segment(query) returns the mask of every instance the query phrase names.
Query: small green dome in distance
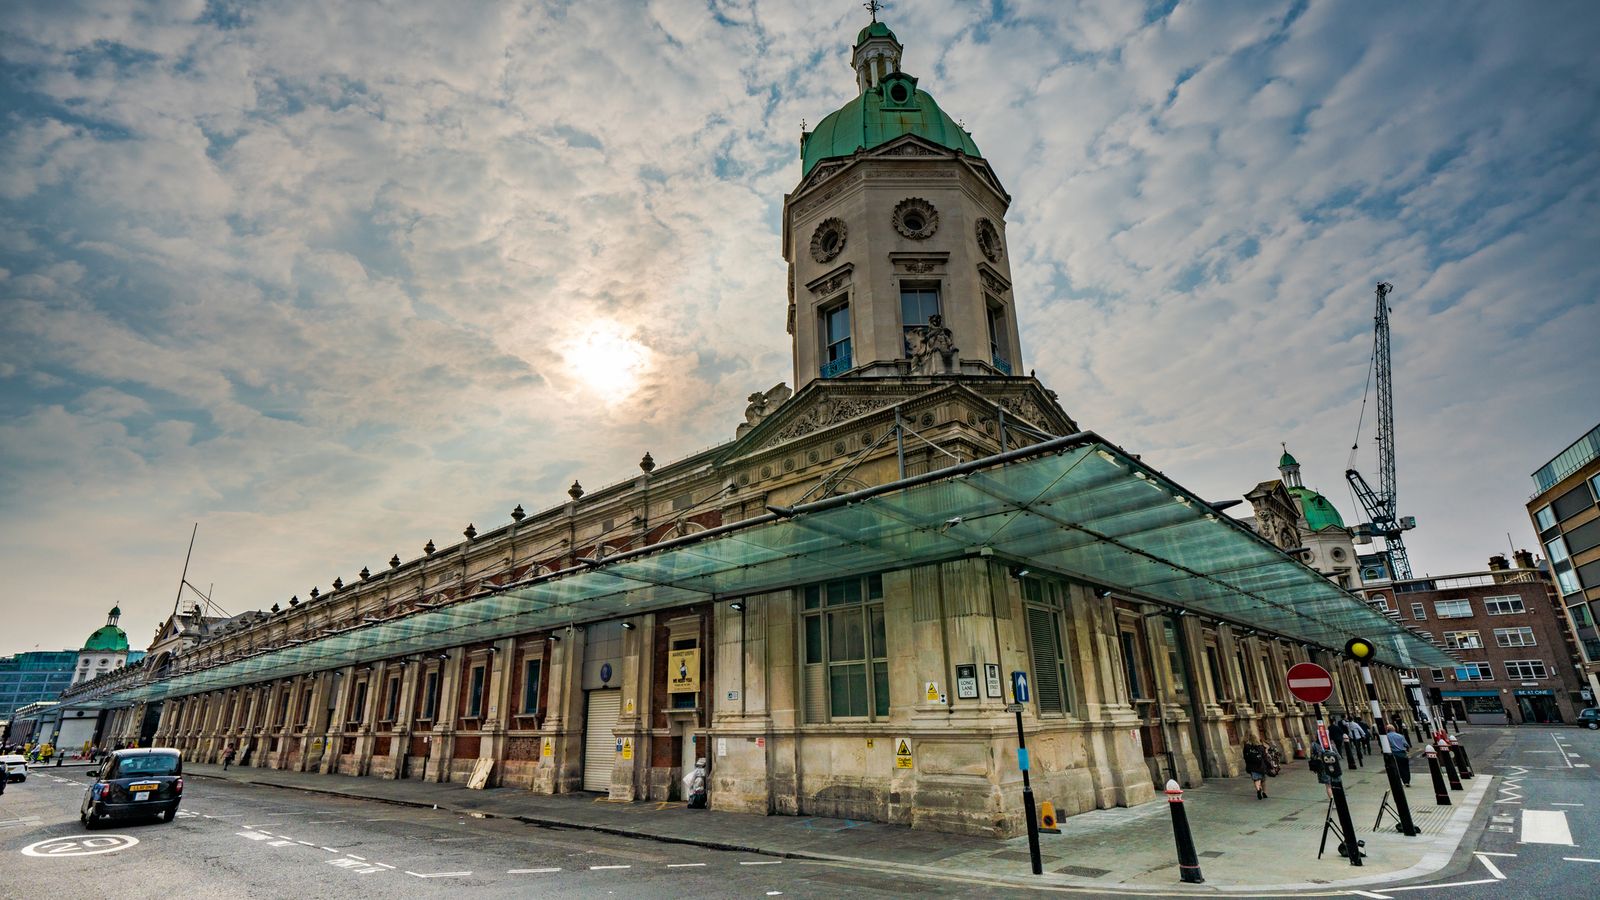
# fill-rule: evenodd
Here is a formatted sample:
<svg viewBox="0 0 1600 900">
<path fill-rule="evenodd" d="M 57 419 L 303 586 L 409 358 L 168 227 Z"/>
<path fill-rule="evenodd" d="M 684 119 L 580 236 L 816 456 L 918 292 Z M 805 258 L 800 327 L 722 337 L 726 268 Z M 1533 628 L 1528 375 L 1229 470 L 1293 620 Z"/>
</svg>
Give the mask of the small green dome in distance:
<svg viewBox="0 0 1600 900">
<path fill-rule="evenodd" d="M 114 606 L 110 612 L 110 616 L 115 617 L 120 617 L 121 614 L 119 606 Z"/>
<path fill-rule="evenodd" d="M 126 652 L 130 649 L 127 637 L 123 630 L 116 626 L 108 625 L 100 628 L 91 634 L 81 650 L 87 651 L 118 652 Z"/>
<path fill-rule="evenodd" d="M 882 36 L 899 43 L 897 37 L 887 25 L 881 22 L 874 21 L 859 31 L 855 46 L 859 46 L 864 43 L 870 38 Z"/>
<path fill-rule="evenodd" d="M 1311 531 L 1318 532 L 1330 527 L 1345 528 L 1342 517 L 1332 503 L 1316 491 L 1308 488 L 1295 486 L 1288 489 L 1300 502 L 1307 524 Z"/>
<path fill-rule="evenodd" d="M 1278 465 L 1281 468 L 1299 465 L 1296 459 L 1287 450 L 1286 445 L 1281 445 L 1285 448 Z"/>
</svg>

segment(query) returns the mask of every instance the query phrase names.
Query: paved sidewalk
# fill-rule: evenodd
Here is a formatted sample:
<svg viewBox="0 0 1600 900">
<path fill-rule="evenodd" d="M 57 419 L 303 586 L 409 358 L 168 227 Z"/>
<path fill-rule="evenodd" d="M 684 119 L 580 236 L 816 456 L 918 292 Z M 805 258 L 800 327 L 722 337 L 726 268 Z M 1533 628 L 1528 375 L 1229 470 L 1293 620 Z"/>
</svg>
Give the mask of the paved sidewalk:
<svg viewBox="0 0 1600 900">
<path fill-rule="evenodd" d="M 1413 762 L 1413 784 L 1407 793 L 1422 836 L 1401 837 L 1388 822 L 1381 831 L 1371 831 L 1387 783 L 1379 760 L 1346 776 L 1353 818 L 1368 855 L 1359 869 L 1335 854 L 1333 838 L 1323 859 L 1316 858 L 1328 801 L 1304 761 L 1292 761 L 1268 784 L 1269 800 L 1257 800 L 1247 777 L 1215 781 L 1184 793 L 1206 884 L 1184 886 L 1179 879 L 1167 802 L 1096 811 L 1062 820 L 1060 835 L 1041 835 L 1045 875 L 1031 875 L 1026 837 L 1001 840 L 936 833 L 877 823 L 817 817 L 762 816 L 688 809 L 678 802 L 615 803 L 591 794 L 539 795 L 515 788 L 467 789 L 462 785 L 287 772 L 236 766 L 186 764 L 186 774 L 491 817 L 785 857 L 835 861 L 954 879 L 1111 892 L 1208 893 L 1347 888 L 1423 877 L 1448 865 L 1492 780 L 1485 772 L 1451 795 L 1455 805 L 1436 808 L 1426 763 L 1418 756 Z M 1485 752 L 1496 736 L 1492 730 L 1465 737 L 1469 751 Z"/>
</svg>

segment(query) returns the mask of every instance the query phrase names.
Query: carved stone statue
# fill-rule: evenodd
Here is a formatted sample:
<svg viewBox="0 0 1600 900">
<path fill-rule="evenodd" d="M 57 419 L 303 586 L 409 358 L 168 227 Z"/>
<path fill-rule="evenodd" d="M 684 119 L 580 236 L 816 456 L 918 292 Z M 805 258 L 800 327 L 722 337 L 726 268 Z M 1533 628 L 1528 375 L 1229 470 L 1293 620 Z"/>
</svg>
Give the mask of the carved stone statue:
<svg viewBox="0 0 1600 900">
<path fill-rule="evenodd" d="M 954 344 L 953 332 L 945 326 L 942 315 L 935 314 L 930 317 L 927 325 L 919 329 L 913 329 L 908 336 L 908 343 L 911 353 L 912 373 L 918 375 L 953 374 L 958 370 L 958 349 Z"/>
<path fill-rule="evenodd" d="M 742 437 L 750 430 L 758 425 L 768 416 L 777 410 L 793 393 L 786 383 L 780 383 L 764 392 L 753 392 L 747 398 L 748 403 L 745 413 L 745 422 L 739 425 L 736 431 L 736 437 Z"/>
</svg>

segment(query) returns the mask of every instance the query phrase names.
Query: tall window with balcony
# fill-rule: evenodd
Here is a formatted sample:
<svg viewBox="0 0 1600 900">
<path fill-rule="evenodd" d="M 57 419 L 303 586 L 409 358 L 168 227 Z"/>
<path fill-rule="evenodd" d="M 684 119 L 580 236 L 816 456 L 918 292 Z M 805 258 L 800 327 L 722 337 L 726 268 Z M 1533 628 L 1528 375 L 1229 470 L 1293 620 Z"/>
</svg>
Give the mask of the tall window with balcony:
<svg viewBox="0 0 1600 900">
<path fill-rule="evenodd" d="M 841 302 L 821 311 L 822 326 L 821 331 L 823 343 L 820 376 L 824 378 L 834 377 L 849 370 L 852 366 L 850 315 L 848 302 Z"/>
<path fill-rule="evenodd" d="M 1010 375 L 1012 370 L 1006 338 L 1007 332 L 1004 309 L 991 299 L 987 305 L 987 321 L 992 362 L 995 368 L 1003 374 Z"/>
<path fill-rule="evenodd" d="M 910 338 L 913 331 L 928 326 L 931 316 L 941 314 L 939 290 L 936 285 L 914 285 L 902 284 L 900 292 L 902 317 L 904 353 L 908 358 L 912 355 L 913 345 Z"/>
</svg>

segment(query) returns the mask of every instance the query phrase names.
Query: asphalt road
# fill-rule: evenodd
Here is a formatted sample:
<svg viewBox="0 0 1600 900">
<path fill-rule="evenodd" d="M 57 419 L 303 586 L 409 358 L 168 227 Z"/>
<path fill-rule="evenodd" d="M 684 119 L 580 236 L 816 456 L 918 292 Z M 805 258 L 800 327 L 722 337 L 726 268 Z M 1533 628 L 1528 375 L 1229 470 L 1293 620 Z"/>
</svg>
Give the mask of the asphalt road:
<svg viewBox="0 0 1600 900">
<path fill-rule="evenodd" d="M 1502 779 L 1491 790 L 1452 867 L 1426 883 L 1397 888 L 1371 887 L 1364 896 L 1429 900 L 1433 898 L 1541 898 L 1600 898 L 1600 732 L 1570 727 L 1522 727 L 1473 730 L 1478 737 L 1492 736 L 1487 752 L 1482 751 L 1471 761 L 1480 777 L 1490 773 Z"/>
<path fill-rule="evenodd" d="M 171 824 L 121 823 L 86 832 L 76 817 L 88 778 L 70 769 L 38 771 L 0 796 L 0 897 L 114 896 L 119 897 L 426 897 L 469 892 L 478 896 L 788 897 L 1018 896 L 1022 893 L 971 882 L 920 879 L 819 862 L 788 860 L 574 830 L 534 827 L 510 820 L 465 818 L 449 813 L 199 778 L 188 778 L 179 817 Z"/>
</svg>

